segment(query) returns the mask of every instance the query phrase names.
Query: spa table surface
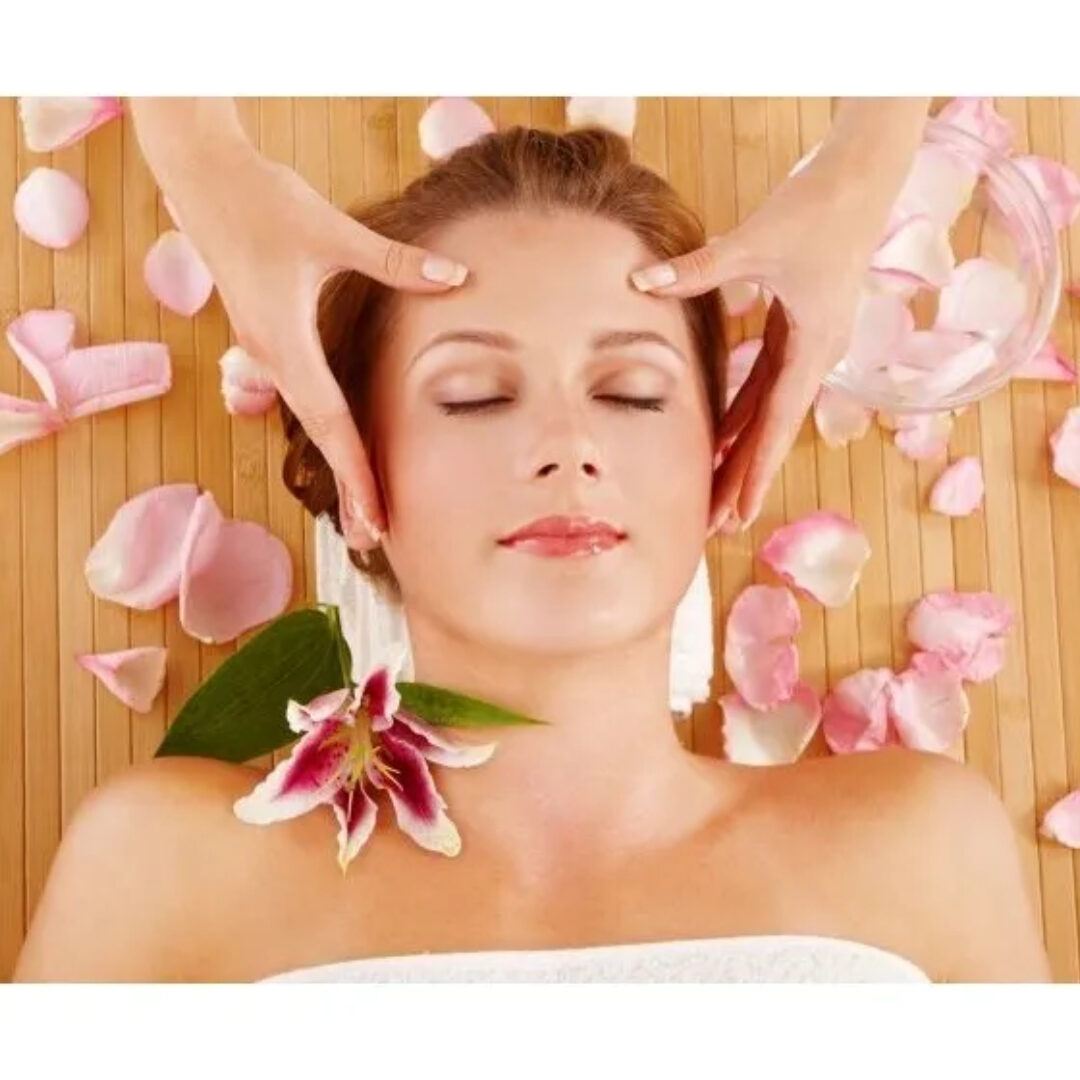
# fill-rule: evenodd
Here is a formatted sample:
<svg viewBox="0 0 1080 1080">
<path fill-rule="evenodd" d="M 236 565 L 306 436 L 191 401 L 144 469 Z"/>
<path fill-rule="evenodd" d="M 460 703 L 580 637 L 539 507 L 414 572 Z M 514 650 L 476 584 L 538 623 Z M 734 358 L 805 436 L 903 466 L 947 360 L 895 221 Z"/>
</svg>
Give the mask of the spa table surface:
<svg viewBox="0 0 1080 1080">
<path fill-rule="evenodd" d="M 128 764 L 149 758 L 185 698 L 236 646 L 204 646 L 181 631 L 175 602 L 154 612 L 133 611 L 93 598 L 82 575 L 84 557 L 121 502 L 159 483 L 189 481 L 213 493 L 224 514 L 264 523 L 288 545 L 295 564 L 294 604 L 314 601 L 313 528 L 279 480 L 283 441 L 278 417 L 233 418 L 222 407 L 217 360 L 230 344 L 229 326 L 217 296 L 192 320 L 161 309 L 143 283 L 141 265 L 148 247 L 170 223 L 126 118 L 51 156 L 52 164 L 86 183 L 93 204 L 88 233 L 70 249 L 53 254 L 18 235 L 10 209 L 17 182 L 51 155 L 31 154 L 22 142 L 14 99 L 0 99 L 0 305 L 4 325 L 26 308 L 60 306 L 77 313 L 80 343 L 161 339 L 170 347 L 175 381 L 167 396 L 74 422 L 66 430 L 0 456 L 0 976 L 8 978 L 65 825 L 88 790 Z M 715 693 L 728 689 L 722 670 L 723 614 L 746 583 L 772 580 L 753 554 L 776 526 L 821 506 L 857 517 L 874 549 L 854 601 L 835 611 L 802 599 L 803 629 L 798 639 L 804 677 L 821 690 L 860 666 L 902 666 L 908 657 L 903 618 L 911 604 L 929 590 L 993 590 L 1012 601 L 1020 617 L 1003 670 L 993 682 L 969 687 L 973 716 L 956 754 L 984 773 L 1000 792 L 1012 816 L 1057 980 L 1080 980 L 1080 857 L 1036 835 L 1037 820 L 1050 804 L 1080 782 L 1080 494 L 1048 471 L 1047 437 L 1078 398 L 1075 386 L 1016 381 L 959 417 L 949 456 L 980 455 L 986 471 L 986 505 L 969 518 L 951 520 L 928 511 L 927 494 L 942 464 L 916 464 L 901 456 L 878 426 L 848 449 L 827 449 L 808 420 L 758 522 L 744 535 L 712 541 L 707 552 L 717 609 Z M 633 145 L 636 158 L 666 176 L 701 215 L 709 234 L 725 231 L 753 210 L 830 125 L 830 99 L 681 99 L 641 99 Z M 429 99 L 243 99 L 243 120 L 266 154 L 290 164 L 337 204 L 392 192 L 426 168 L 416 125 Z M 133 714 L 74 662 L 73 655 L 150 644 L 169 646 L 166 688 L 149 714 Z M 1065 161 L 1080 173 L 1080 99 L 1002 99 L 997 108 L 1015 123 L 1020 148 Z M 563 128 L 564 99 L 479 99 L 502 127 L 520 123 L 556 130 Z M 720 754 L 720 711 L 714 700 L 678 726 L 681 739 L 702 753 Z M 36 399 L 37 390 L 6 345 L 0 346 L 0 391 Z M 1073 359 L 1080 350 L 1080 303 L 1065 301 L 1053 329 L 1057 343 Z M 1061 237 L 1068 279 L 1080 278 L 1080 222 Z M 732 343 L 761 332 L 761 318 L 731 320 Z M 808 752 L 825 752 L 819 735 Z"/>
</svg>

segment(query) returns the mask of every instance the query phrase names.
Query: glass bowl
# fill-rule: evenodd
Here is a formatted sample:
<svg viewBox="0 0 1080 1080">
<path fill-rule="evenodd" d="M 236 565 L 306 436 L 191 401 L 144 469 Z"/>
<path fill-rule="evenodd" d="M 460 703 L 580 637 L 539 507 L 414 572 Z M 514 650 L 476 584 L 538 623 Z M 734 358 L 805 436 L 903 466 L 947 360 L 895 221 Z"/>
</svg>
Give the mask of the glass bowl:
<svg viewBox="0 0 1080 1080">
<path fill-rule="evenodd" d="M 957 264 L 980 255 L 1009 267 L 1021 279 L 1026 291 L 1026 310 L 1006 338 L 997 345 L 995 362 L 966 384 L 943 396 L 931 397 L 908 391 L 901 394 L 892 380 L 878 372 L 848 368 L 843 364 L 826 375 L 824 383 L 851 396 L 867 407 L 896 414 L 934 412 L 960 408 L 984 398 L 1005 384 L 1047 341 L 1062 293 L 1062 267 L 1056 231 L 1030 180 L 1008 158 L 968 132 L 931 118 L 925 128 L 924 144 L 943 145 L 980 173 L 970 200 L 948 233 Z M 939 289 L 920 288 L 909 302 L 917 329 L 929 329 L 936 315 Z M 878 290 L 873 282 L 867 289 Z"/>
</svg>

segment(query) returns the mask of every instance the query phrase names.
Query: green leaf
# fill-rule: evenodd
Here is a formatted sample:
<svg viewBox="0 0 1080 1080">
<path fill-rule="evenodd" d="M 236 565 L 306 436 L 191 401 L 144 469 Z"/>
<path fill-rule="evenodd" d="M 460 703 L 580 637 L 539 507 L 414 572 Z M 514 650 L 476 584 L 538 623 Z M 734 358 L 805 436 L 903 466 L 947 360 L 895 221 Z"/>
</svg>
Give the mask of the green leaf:
<svg viewBox="0 0 1080 1080">
<path fill-rule="evenodd" d="M 280 617 L 224 662 L 188 699 L 157 749 L 155 756 L 186 755 L 244 762 L 290 744 L 299 736 L 286 723 L 286 707 L 290 698 L 305 704 L 318 695 L 350 685 L 351 660 L 340 629 L 336 608 L 327 605 L 319 609 L 302 609 Z"/>
<path fill-rule="evenodd" d="M 404 707 L 423 720 L 433 725 L 472 727 L 482 727 L 508 725 L 547 725 L 547 721 L 530 718 L 504 709 L 484 701 L 459 694 L 429 684 L 410 682 L 397 682 L 397 687 Z"/>
</svg>

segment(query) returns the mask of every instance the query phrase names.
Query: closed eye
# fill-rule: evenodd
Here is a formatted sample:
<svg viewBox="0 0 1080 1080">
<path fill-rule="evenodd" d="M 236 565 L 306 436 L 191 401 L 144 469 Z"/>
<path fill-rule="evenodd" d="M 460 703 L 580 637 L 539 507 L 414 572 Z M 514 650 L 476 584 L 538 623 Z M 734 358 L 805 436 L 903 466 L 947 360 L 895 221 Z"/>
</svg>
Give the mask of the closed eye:
<svg viewBox="0 0 1080 1080">
<path fill-rule="evenodd" d="M 616 395 L 597 395 L 596 400 L 606 401 L 617 408 L 631 410 L 664 411 L 664 398 L 635 398 Z M 447 415 L 479 412 L 512 400 L 504 397 L 499 397 L 467 402 L 452 402 L 440 403 L 440 406 Z"/>
</svg>

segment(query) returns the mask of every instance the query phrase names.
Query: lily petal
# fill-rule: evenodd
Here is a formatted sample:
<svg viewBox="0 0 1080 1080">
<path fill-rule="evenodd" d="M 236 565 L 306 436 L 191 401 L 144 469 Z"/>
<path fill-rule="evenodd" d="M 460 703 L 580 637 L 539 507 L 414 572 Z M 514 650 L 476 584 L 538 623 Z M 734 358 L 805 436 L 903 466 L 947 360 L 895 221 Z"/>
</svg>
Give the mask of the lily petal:
<svg viewBox="0 0 1080 1080">
<path fill-rule="evenodd" d="M 1050 437 L 1049 441 L 1052 453 L 1053 470 L 1059 476 L 1075 486 L 1080 487 L 1080 405 L 1067 410 L 1062 422 Z"/>
<path fill-rule="evenodd" d="M 92 592 L 98 597 L 141 610 L 151 610 L 178 596 L 181 574 L 180 557 L 184 539 L 198 496 L 197 485 L 184 483 L 157 486 L 130 499 L 117 510 L 106 529 L 86 558 L 84 569 L 87 582 Z"/>
<path fill-rule="evenodd" d="M 1010 156 L 1015 138 L 1014 128 L 1011 122 L 996 111 L 992 99 L 984 97 L 957 97 L 945 105 L 937 114 L 937 118 L 974 136 L 1004 156 Z"/>
<path fill-rule="evenodd" d="M 568 128 L 577 128 L 594 125 L 606 128 L 628 139 L 632 137 L 636 115 L 636 97 L 572 97 L 567 100 L 566 109 L 566 123 Z"/>
<path fill-rule="evenodd" d="M 941 291 L 935 329 L 963 331 L 984 335 L 996 344 L 1006 339 L 1023 317 L 1027 307 L 1027 296 L 1024 283 L 1011 268 L 984 257 L 976 257 L 959 264 Z"/>
<path fill-rule="evenodd" d="M 28 400 L 0 393 L 0 455 L 19 445 L 48 435 L 62 428 L 66 421 L 62 415 L 47 403 Z"/>
<path fill-rule="evenodd" d="M 1036 352 L 1022 365 L 1013 371 L 1013 378 L 1065 382 L 1074 384 L 1077 380 L 1077 372 L 1070 362 L 1051 340 L 1047 340 L 1040 349 Z"/>
<path fill-rule="evenodd" d="M 909 668 L 894 679 L 889 689 L 889 715 L 904 745 L 912 749 L 936 752 L 946 751 L 964 731 L 970 712 L 970 706 L 959 675 L 939 657 L 932 654 L 917 654 Z"/>
<path fill-rule="evenodd" d="M 76 657 L 77 662 L 86 670 L 101 680 L 108 690 L 134 711 L 145 713 L 150 710 L 163 685 L 166 672 L 167 651 L 164 647 L 146 646 L 99 654 L 81 654 Z"/>
<path fill-rule="evenodd" d="M 967 681 L 983 682 L 995 675 L 1004 662 L 1004 636 L 1014 624 L 1015 617 L 1009 603 L 989 592 L 965 592 L 944 591 L 928 594 L 912 607 L 906 621 L 906 630 L 909 640 L 926 653 L 935 655 Z"/>
<path fill-rule="evenodd" d="M 895 224 L 917 215 L 923 215 L 946 234 L 971 200 L 978 173 L 969 163 L 940 144 L 925 143 L 916 150 L 910 170 L 893 210 L 892 219 Z"/>
<path fill-rule="evenodd" d="M 837 607 L 847 602 L 856 587 L 863 567 L 871 554 L 869 542 L 863 530 L 853 521 L 839 514 L 827 511 L 816 511 L 777 529 L 764 544 L 759 554 L 760 558 L 786 581 L 804 590 L 828 607 Z"/>
<path fill-rule="evenodd" d="M 299 734 L 312 730 L 316 725 L 332 718 L 338 718 L 342 716 L 353 694 L 352 687 L 344 687 L 316 697 L 305 705 L 290 699 L 286 708 L 286 718 L 289 728 Z"/>
<path fill-rule="evenodd" d="M 982 503 L 985 491 L 982 467 L 978 458 L 969 456 L 960 459 L 945 470 L 937 480 L 930 494 L 930 506 L 933 511 L 950 516 L 968 516 Z"/>
<path fill-rule="evenodd" d="M 1080 788 L 1068 794 L 1053 805 L 1043 818 L 1040 824 L 1039 831 L 1041 835 L 1054 840 L 1070 848 L 1080 848 Z"/>
<path fill-rule="evenodd" d="M 926 215 L 916 215 L 900 223 L 884 240 L 875 252 L 870 263 L 870 273 L 899 277 L 915 283 L 920 287 L 936 288 L 945 285 L 949 280 L 955 264 L 954 256 L 946 230 Z"/>
<path fill-rule="evenodd" d="M 372 668 L 360 694 L 361 707 L 370 717 L 373 731 L 386 731 L 393 725 L 394 717 L 401 707 L 401 698 L 396 685 L 406 658 L 406 648 L 403 642 L 398 641 L 387 648 L 383 663 Z"/>
<path fill-rule="evenodd" d="M 861 439 L 868 431 L 872 414 L 870 410 L 845 392 L 823 385 L 816 396 L 814 406 L 814 417 L 815 425 L 824 442 L 829 446 L 835 448 L 843 447 L 853 440 Z"/>
<path fill-rule="evenodd" d="M 286 609 L 291 598 L 293 579 L 291 555 L 284 543 L 256 522 L 226 521 L 210 492 L 204 492 L 197 500 L 191 514 L 180 555 L 180 621 L 186 632 L 206 643 L 230 641 L 246 630 L 276 617 Z"/>
<path fill-rule="evenodd" d="M 295 743 L 289 757 L 283 760 L 247 795 L 234 802 L 234 813 L 240 820 L 252 824 L 265 825 L 297 817 L 332 799 L 340 788 L 348 769 L 349 739 L 345 723 L 331 720 L 314 728 Z"/>
<path fill-rule="evenodd" d="M 393 737 L 414 747 L 430 762 L 451 767 L 470 767 L 484 763 L 490 758 L 496 747 L 496 743 L 469 744 L 448 738 L 435 727 L 408 712 L 399 710 L 395 715 L 390 730 Z"/>
<path fill-rule="evenodd" d="M 8 343 L 27 371 L 34 379 L 42 393 L 55 409 L 60 404 L 56 386 L 50 368 L 71 350 L 76 330 L 76 319 L 71 312 L 60 309 L 34 309 L 25 312 L 7 326 L 6 335 Z"/>
<path fill-rule="evenodd" d="M 98 127 L 120 115 L 122 111 L 121 99 L 116 97 L 20 97 L 19 110 L 26 144 L 30 151 L 44 153 L 61 149 L 76 142 Z"/>
<path fill-rule="evenodd" d="M 186 235 L 176 230 L 168 230 L 158 238 L 147 253 L 143 267 L 145 281 L 152 294 L 168 309 L 187 318 L 195 314 L 209 301 L 214 285 L 210 272 L 194 245 Z"/>
<path fill-rule="evenodd" d="M 382 733 L 379 744 L 384 762 L 394 771 L 389 778 L 377 770 L 370 770 L 368 775 L 377 786 L 387 791 L 395 811 L 398 826 L 422 848 L 455 857 L 461 851 L 461 839 L 456 827 L 445 813 L 446 803 L 436 789 L 426 761 L 417 749 L 386 731 Z"/>
<path fill-rule="evenodd" d="M 51 249 L 63 249 L 73 245 L 83 234 L 88 223 L 90 209 L 88 196 L 84 187 L 66 173 L 52 168 L 37 167 L 18 186 L 14 201 L 14 217 L 22 233 L 35 242 Z"/>
<path fill-rule="evenodd" d="M 953 429 L 953 416 L 948 412 L 935 412 L 931 413 L 907 414 L 893 418 L 897 424 L 894 434 L 894 445 L 909 459 L 917 461 L 931 460 L 947 453 L 948 441 Z"/>
<path fill-rule="evenodd" d="M 821 719 L 821 707 L 816 690 L 800 681 L 789 698 L 766 710 L 754 709 L 738 693 L 725 695 L 719 700 L 724 712 L 723 735 L 725 756 L 731 761 L 748 765 L 775 765 L 791 763 L 799 758 L 812 738 Z"/>
<path fill-rule="evenodd" d="M 889 724 L 888 713 L 889 692 L 895 677 L 893 672 L 886 668 L 867 668 L 856 672 L 839 681 L 824 701 L 822 725 L 825 738 L 832 751 L 838 754 L 879 749 L 898 742 Z"/>
<path fill-rule="evenodd" d="M 377 816 L 377 805 L 367 792 L 362 780 L 350 786 L 339 788 L 331 800 L 331 806 L 339 824 L 338 841 L 339 848 L 338 863 L 343 872 L 360 851 L 373 833 Z"/>
<path fill-rule="evenodd" d="M 1057 161 L 1033 155 L 1024 155 L 1012 158 L 1012 164 L 1021 170 L 1034 187 L 1050 218 L 1052 225 L 1059 230 L 1068 228 L 1080 214 L 1080 178 L 1065 165 Z"/>
<path fill-rule="evenodd" d="M 755 709 L 767 710 L 790 698 L 798 682 L 798 652 L 796 646 L 786 639 L 798 632 L 801 617 L 797 602 L 789 590 L 783 587 L 752 585 L 744 589 L 732 606 L 727 623 L 724 650 L 725 668 L 742 699 Z"/>
<path fill-rule="evenodd" d="M 433 102 L 425 111 L 419 122 L 419 139 L 422 151 L 430 158 L 438 160 L 448 157 L 457 149 L 470 144 L 496 130 L 493 121 L 483 108 L 469 97 L 442 97 Z"/>
</svg>

